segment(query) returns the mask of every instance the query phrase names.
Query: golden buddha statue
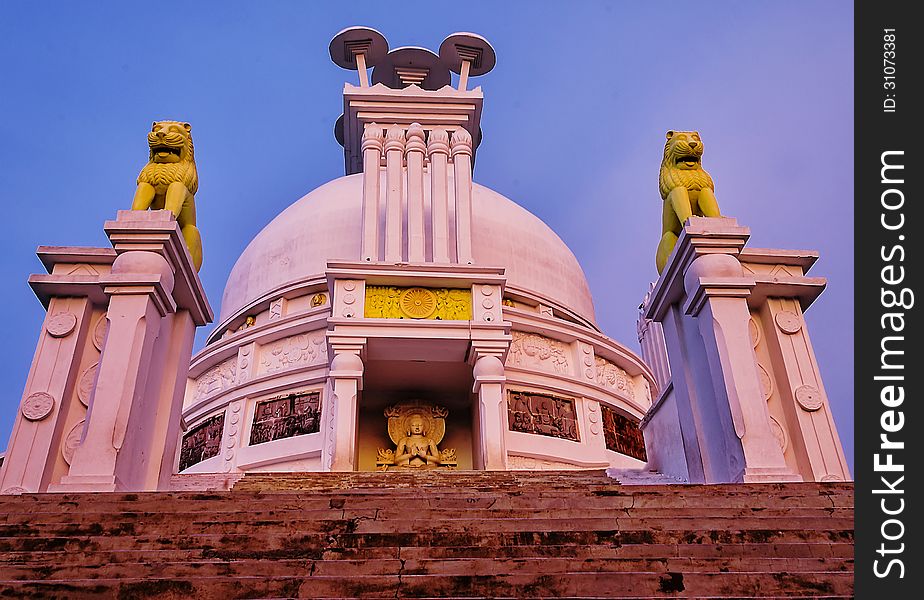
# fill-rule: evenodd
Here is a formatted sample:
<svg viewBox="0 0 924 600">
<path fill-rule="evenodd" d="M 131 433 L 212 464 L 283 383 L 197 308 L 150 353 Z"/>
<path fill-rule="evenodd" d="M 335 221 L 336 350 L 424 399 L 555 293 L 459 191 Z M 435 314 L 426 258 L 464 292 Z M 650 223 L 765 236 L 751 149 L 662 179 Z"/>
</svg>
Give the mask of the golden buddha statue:
<svg viewBox="0 0 924 600">
<path fill-rule="evenodd" d="M 410 402 L 389 406 L 385 411 L 385 415 L 388 419 L 388 430 L 391 440 L 396 445 L 395 449 L 378 449 L 376 465 L 378 470 L 433 469 L 454 469 L 457 465 L 455 449 L 445 449 L 441 451 L 438 446 L 445 434 L 445 419 L 448 415 L 448 410 L 441 406 L 423 404 L 419 402 Z"/>
</svg>

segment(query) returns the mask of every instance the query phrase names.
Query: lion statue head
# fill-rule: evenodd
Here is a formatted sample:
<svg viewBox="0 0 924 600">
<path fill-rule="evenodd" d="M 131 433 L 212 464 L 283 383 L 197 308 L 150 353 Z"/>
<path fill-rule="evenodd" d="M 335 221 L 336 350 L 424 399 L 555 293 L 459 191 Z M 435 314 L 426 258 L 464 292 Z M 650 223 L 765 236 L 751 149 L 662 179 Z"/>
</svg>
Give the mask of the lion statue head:
<svg viewBox="0 0 924 600">
<path fill-rule="evenodd" d="M 669 130 L 666 134 L 666 141 L 660 171 L 660 194 L 664 200 L 673 188 L 681 186 L 693 191 L 708 188 L 714 190 L 714 182 L 702 166 L 702 158 L 704 150 L 704 145 L 697 131 L 677 131 Z"/>
<path fill-rule="evenodd" d="M 171 182 L 182 181 L 191 194 L 195 194 L 198 187 L 198 179 L 195 162 L 193 141 L 191 135 L 191 127 L 189 123 L 173 121 L 155 121 L 147 137 L 149 152 L 149 161 L 139 175 L 137 183 L 145 182 L 154 186 L 158 194 L 162 194 Z"/>
</svg>

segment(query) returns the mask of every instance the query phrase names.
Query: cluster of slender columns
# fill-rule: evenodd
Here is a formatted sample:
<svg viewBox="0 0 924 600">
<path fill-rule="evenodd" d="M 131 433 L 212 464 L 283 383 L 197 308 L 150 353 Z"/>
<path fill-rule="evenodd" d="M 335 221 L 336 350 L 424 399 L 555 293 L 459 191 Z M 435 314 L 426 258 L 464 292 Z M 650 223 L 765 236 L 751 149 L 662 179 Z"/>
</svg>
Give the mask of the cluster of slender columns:
<svg viewBox="0 0 924 600">
<path fill-rule="evenodd" d="M 362 261 L 373 261 L 422 263 L 426 262 L 472 264 L 472 166 L 473 144 L 471 134 L 463 128 L 452 130 L 437 127 L 426 131 L 419 123 L 382 125 L 369 122 L 365 128 L 362 144 L 364 172 L 363 179 L 363 216 Z M 430 185 L 430 223 L 427 229 L 425 201 L 427 178 Z M 454 211 L 449 210 L 449 168 L 451 164 L 453 181 Z M 450 229 L 450 212 L 454 213 L 454 233 Z M 383 163 L 385 172 L 383 193 L 381 172 Z M 384 203 L 384 226 L 379 218 Z"/>
</svg>

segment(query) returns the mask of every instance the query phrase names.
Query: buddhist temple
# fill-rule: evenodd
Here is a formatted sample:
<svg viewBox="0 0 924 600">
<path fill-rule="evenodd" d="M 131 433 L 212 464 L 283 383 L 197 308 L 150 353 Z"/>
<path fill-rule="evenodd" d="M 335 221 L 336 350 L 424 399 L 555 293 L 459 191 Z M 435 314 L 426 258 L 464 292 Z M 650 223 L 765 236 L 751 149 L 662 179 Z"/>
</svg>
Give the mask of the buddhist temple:
<svg viewBox="0 0 924 600">
<path fill-rule="evenodd" d="M 639 354 L 601 330 L 587 280 L 574 254 L 548 225 L 512 199 L 476 182 L 482 110 L 491 110 L 477 79 L 489 75 L 497 60 L 490 42 L 473 33 L 452 33 L 436 51 L 418 47 L 390 48 L 382 33 L 357 26 L 338 33 L 328 46 L 333 63 L 354 73 L 342 89 L 343 113 L 333 131 L 343 150 L 344 174 L 297 199 L 253 237 L 231 271 L 221 298 L 207 299 L 196 272 L 208 251 L 208 231 L 200 239 L 195 220 L 194 123 L 155 122 L 148 138 L 153 176 L 140 175 L 135 201 L 104 224 L 111 248 L 42 246 L 38 253 L 47 271 L 28 280 L 48 312 L 0 476 L 3 498 L 93 503 L 98 492 L 119 492 L 120 511 L 131 511 L 126 493 L 152 504 L 160 493 L 209 495 L 209 506 L 286 490 L 370 490 L 423 485 L 442 490 L 523 488 L 537 497 L 562 497 L 572 484 L 601 501 L 610 486 L 629 499 L 632 487 L 670 496 L 685 488 L 694 500 L 664 501 L 662 509 L 684 511 L 738 493 L 722 510 L 735 511 L 744 496 L 809 498 L 795 523 L 820 534 L 786 541 L 825 549 L 839 574 L 817 576 L 833 595 L 849 594 L 850 477 L 802 314 L 825 288 L 825 279 L 807 274 L 818 255 L 812 251 L 750 248 L 750 229 L 706 206 L 706 191 L 685 186 L 693 212 L 669 214 L 677 222 L 659 255 L 661 274 L 648 290 L 639 290 Z M 252 588 L 254 594 L 330 597 L 370 591 L 342 583 L 325 588 Z M 698 169 L 703 147 L 694 132 L 668 132 L 668 144 L 687 143 L 678 164 Z M 652 595 L 683 591 L 683 575 L 674 570 L 650 580 Z M 150 597 L 209 597 L 214 587 L 162 587 Z M 822 523 L 810 507 L 836 497 L 837 523 Z M 409 590 L 489 596 L 502 588 L 483 588 Z M 65 588 L 29 583 L 9 589 L 67 594 Z M 193 333 L 212 322 L 205 346 L 193 353 Z M 787 579 L 772 589 L 782 595 L 810 584 Z M 578 596 L 594 586 L 556 587 L 547 589 Z M 85 579 L 76 566 L 58 579 Z M 525 589 L 512 582 L 504 593 L 521 597 Z M 656 235 L 650 247 L 638 251 L 653 263 Z M 460 500 L 487 510 L 474 494 Z M 567 544 L 604 544 L 598 536 Z M 666 205 L 678 206 L 672 189 Z"/>
</svg>

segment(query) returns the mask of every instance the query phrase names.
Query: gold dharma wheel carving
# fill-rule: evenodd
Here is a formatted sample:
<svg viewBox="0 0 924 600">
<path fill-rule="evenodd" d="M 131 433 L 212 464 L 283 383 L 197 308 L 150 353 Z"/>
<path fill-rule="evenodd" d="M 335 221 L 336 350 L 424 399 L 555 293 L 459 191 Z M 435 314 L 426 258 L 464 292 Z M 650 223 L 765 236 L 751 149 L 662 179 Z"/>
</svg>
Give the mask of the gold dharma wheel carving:
<svg viewBox="0 0 924 600">
<path fill-rule="evenodd" d="M 414 287 L 406 290 L 402 292 L 399 298 L 399 307 L 403 315 L 412 319 L 425 319 L 430 317 L 437 311 L 437 297 L 432 291 L 424 288 Z"/>
</svg>

